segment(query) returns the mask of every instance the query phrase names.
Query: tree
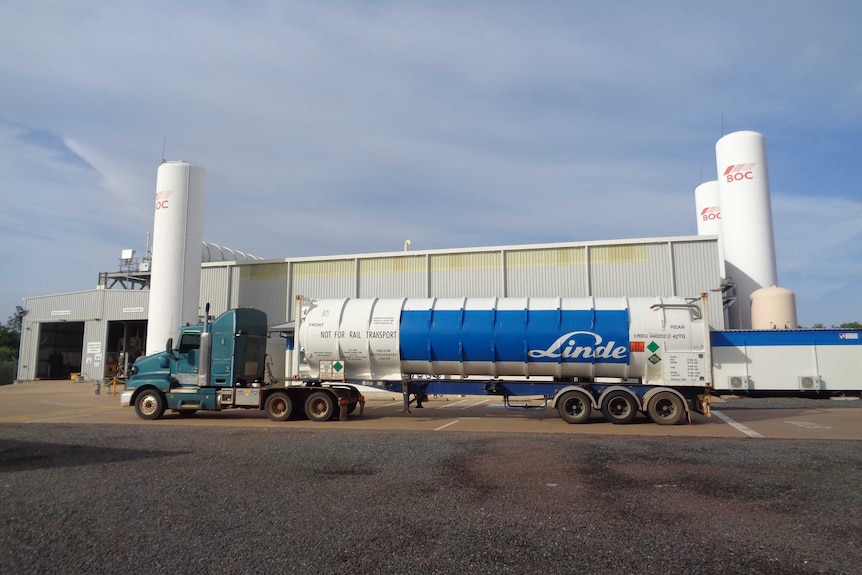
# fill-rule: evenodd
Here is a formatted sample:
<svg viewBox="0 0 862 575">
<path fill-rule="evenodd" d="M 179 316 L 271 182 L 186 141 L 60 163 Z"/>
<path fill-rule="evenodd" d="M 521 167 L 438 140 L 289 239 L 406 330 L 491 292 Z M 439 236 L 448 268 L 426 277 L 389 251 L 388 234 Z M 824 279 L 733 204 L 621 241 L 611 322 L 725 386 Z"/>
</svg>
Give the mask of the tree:
<svg viewBox="0 0 862 575">
<path fill-rule="evenodd" d="M 862 323 L 858 322 L 850 322 L 846 323 L 842 323 L 839 327 L 839 328 L 846 329 L 862 329 Z"/>
<path fill-rule="evenodd" d="M 21 320 L 19 316 L 15 315 L 10 317 L 4 326 L 0 327 L 0 361 L 12 361 L 17 358 L 20 345 L 21 324 Z"/>
</svg>

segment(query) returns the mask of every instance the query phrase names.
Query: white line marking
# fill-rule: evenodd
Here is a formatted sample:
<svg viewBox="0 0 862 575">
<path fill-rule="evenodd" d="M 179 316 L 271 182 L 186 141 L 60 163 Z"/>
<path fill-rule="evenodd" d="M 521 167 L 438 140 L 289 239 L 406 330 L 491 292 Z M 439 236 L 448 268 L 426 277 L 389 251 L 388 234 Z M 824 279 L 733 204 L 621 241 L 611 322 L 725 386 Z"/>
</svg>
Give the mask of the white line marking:
<svg viewBox="0 0 862 575">
<path fill-rule="evenodd" d="M 444 409 L 451 408 L 453 407 L 469 401 L 471 401 L 467 399 L 465 399 L 452 403 L 448 403 L 444 405 L 436 407 L 435 409 Z"/>
<path fill-rule="evenodd" d="M 448 423 L 433 430 L 434 431 L 439 431 L 445 428 L 455 424 L 459 422 L 461 420 L 455 420 Z"/>
<path fill-rule="evenodd" d="M 714 409 L 710 412 L 726 423 L 730 425 L 739 431 L 753 438 L 764 438 L 764 436 L 752 430 L 746 426 L 735 421 L 729 417 L 718 411 Z"/>
<path fill-rule="evenodd" d="M 476 403 L 460 408 L 461 410 L 465 410 L 476 406 L 481 405 L 489 401 L 489 399 L 485 399 Z"/>
<path fill-rule="evenodd" d="M 399 401 L 394 401 L 396 402 L 389 403 L 382 405 L 375 406 L 368 408 L 373 410 L 376 409 L 381 409 L 403 404 L 403 402 Z"/>
</svg>

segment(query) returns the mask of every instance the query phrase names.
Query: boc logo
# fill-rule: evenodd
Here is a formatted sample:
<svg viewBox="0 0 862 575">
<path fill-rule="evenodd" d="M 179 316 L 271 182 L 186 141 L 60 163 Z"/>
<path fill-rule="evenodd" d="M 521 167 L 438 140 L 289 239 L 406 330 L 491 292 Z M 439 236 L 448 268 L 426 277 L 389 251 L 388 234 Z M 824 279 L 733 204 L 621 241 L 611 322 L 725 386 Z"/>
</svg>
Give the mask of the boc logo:
<svg viewBox="0 0 862 575">
<path fill-rule="evenodd" d="M 752 171 L 756 164 L 757 163 L 749 163 L 747 164 L 741 164 L 729 165 L 726 169 L 723 174 L 729 184 L 730 183 L 746 180 L 753 180 L 754 176 Z"/>
<path fill-rule="evenodd" d="M 169 197 L 175 192 L 172 190 L 163 191 L 157 192 L 156 196 L 155 209 L 157 210 L 168 209 L 169 205 Z"/>
</svg>

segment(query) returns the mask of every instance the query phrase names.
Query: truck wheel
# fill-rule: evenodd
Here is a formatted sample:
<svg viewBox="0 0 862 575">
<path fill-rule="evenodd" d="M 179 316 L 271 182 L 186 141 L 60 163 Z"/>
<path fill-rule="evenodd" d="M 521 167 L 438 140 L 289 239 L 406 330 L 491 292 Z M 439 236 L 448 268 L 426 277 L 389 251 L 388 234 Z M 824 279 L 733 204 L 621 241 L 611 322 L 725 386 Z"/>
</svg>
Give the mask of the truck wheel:
<svg viewBox="0 0 862 575">
<path fill-rule="evenodd" d="M 592 406 L 590 400 L 584 393 L 577 391 L 570 391 L 563 394 L 558 401 L 557 407 L 560 417 L 569 424 L 583 423 L 587 422 L 591 415 Z"/>
<path fill-rule="evenodd" d="M 163 395 L 158 390 L 152 389 L 148 389 L 139 394 L 135 403 L 135 411 L 140 418 L 148 420 L 155 420 L 160 418 L 163 414 L 165 410 L 165 401 Z"/>
<path fill-rule="evenodd" d="M 656 424 L 663 425 L 677 425 L 682 419 L 685 412 L 685 407 L 683 402 L 676 394 L 667 391 L 657 393 L 649 402 L 647 411 L 649 416 Z"/>
<path fill-rule="evenodd" d="M 602 412 L 606 419 L 615 424 L 622 424 L 629 423 L 634 420 L 637 414 L 637 408 L 635 400 L 633 396 L 627 392 L 620 390 L 616 390 L 611 392 L 605 397 L 601 407 Z"/>
<path fill-rule="evenodd" d="M 265 411 L 268 418 L 273 421 L 285 421 L 289 419 L 293 410 L 292 400 L 286 393 L 280 392 L 276 392 L 268 397 L 265 404 Z"/>
<path fill-rule="evenodd" d="M 334 403 L 332 398 L 327 392 L 315 392 L 308 397 L 305 403 L 305 412 L 308 418 L 313 421 L 326 421 L 332 417 L 334 413 Z"/>
</svg>

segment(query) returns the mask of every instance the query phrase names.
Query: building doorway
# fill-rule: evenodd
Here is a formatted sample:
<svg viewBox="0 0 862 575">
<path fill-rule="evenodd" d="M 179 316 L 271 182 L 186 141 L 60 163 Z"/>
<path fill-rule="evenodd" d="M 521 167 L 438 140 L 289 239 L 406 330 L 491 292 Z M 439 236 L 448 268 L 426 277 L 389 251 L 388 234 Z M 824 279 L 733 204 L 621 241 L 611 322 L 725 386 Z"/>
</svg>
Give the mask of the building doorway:
<svg viewBox="0 0 862 575">
<path fill-rule="evenodd" d="M 36 379 L 69 379 L 71 373 L 77 373 L 81 370 L 84 335 L 84 322 L 50 322 L 40 323 L 39 339 L 37 357 Z"/>
<path fill-rule="evenodd" d="M 104 377 L 109 378 L 116 376 L 123 378 L 127 375 L 127 369 L 136 359 L 144 354 L 147 326 L 147 320 L 132 320 L 128 321 L 114 321 L 108 322 L 108 329 L 106 347 L 106 357 Z"/>
</svg>

